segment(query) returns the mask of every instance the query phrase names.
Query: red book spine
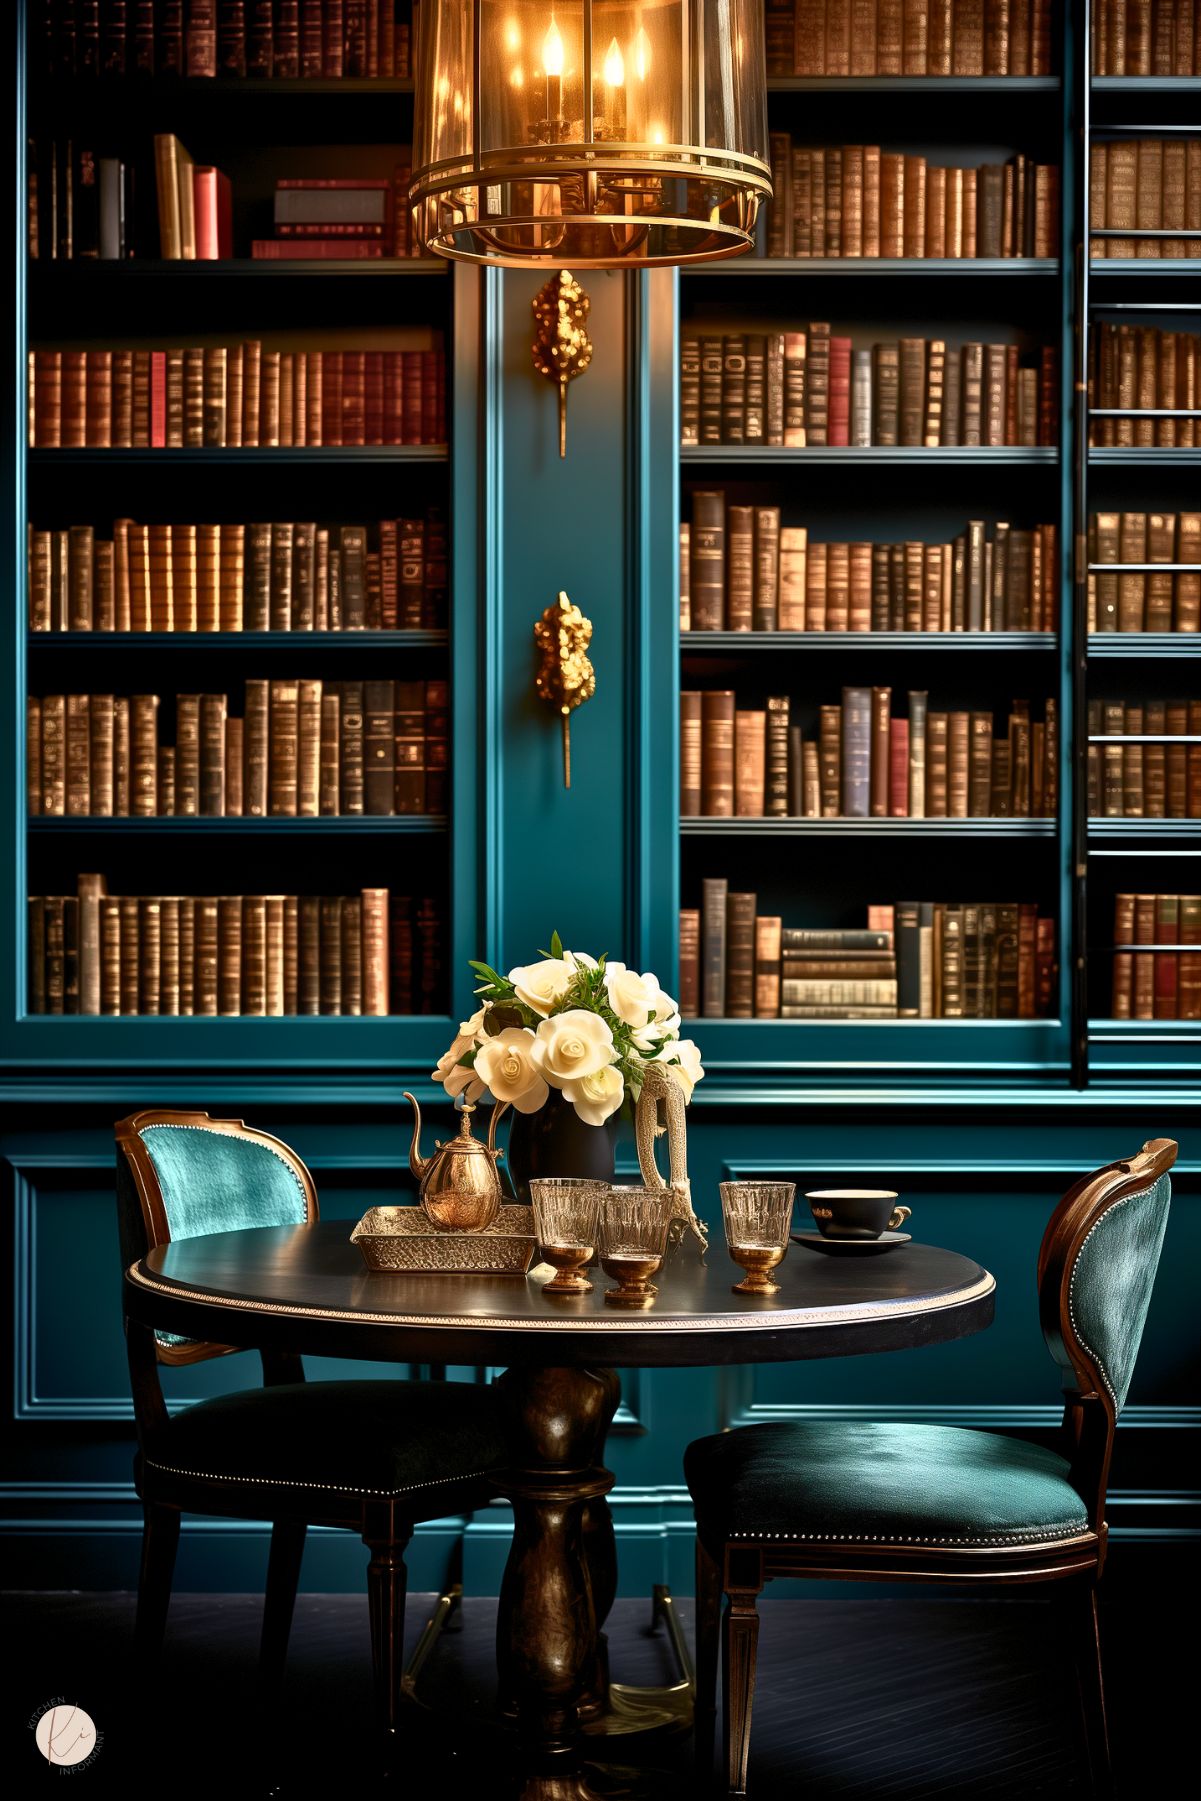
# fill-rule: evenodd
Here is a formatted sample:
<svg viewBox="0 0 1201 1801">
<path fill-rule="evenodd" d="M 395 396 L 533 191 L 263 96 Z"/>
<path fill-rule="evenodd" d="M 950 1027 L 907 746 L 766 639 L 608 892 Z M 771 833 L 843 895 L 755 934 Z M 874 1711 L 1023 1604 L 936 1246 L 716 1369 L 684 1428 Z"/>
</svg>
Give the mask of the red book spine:
<svg viewBox="0 0 1201 1801">
<path fill-rule="evenodd" d="M 150 363 L 150 447 L 163 449 L 166 445 L 166 417 L 167 407 L 166 352 L 151 352 Z"/>
<path fill-rule="evenodd" d="M 395 351 L 384 352 L 384 443 L 391 445 L 403 444 L 403 353 Z"/>
<path fill-rule="evenodd" d="M 889 812 L 892 817 L 908 817 L 909 763 L 909 722 L 907 718 L 892 718 L 890 722 L 889 751 Z"/>
<path fill-rule="evenodd" d="M 379 526 L 381 581 L 381 628 L 385 630 L 395 630 L 398 623 L 399 581 L 399 549 L 398 526 L 396 520 L 382 520 Z"/>
<path fill-rule="evenodd" d="M 324 445 L 340 446 L 343 442 L 342 427 L 342 398 L 343 356 L 341 352 L 328 351 L 320 354 L 323 374 L 322 423 L 322 440 Z"/>
<path fill-rule="evenodd" d="M 365 357 L 365 441 L 367 445 L 381 445 L 385 442 L 384 431 L 385 393 L 384 352 L 366 352 Z"/>
<path fill-rule="evenodd" d="M 422 420 L 422 383 L 421 352 L 405 350 L 403 354 L 403 377 L 402 442 L 406 444 L 420 444 Z"/>
<path fill-rule="evenodd" d="M 438 422 L 439 412 L 438 389 L 438 363 L 436 350 L 421 352 L 421 417 L 420 441 L 426 445 L 438 442 Z"/>
<path fill-rule="evenodd" d="M 342 354 L 342 444 L 352 446 L 362 446 L 365 442 L 365 352 L 347 351 Z"/>
<path fill-rule="evenodd" d="M 828 441 L 831 446 L 849 446 L 851 354 L 852 344 L 850 338 L 832 337 L 830 338 L 829 361 L 828 416 Z"/>
<path fill-rule="evenodd" d="M 322 239 L 252 240 L 251 253 L 253 260 L 380 260 L 385 254 L 383 243 L 356 239 Z"/>
</svg>

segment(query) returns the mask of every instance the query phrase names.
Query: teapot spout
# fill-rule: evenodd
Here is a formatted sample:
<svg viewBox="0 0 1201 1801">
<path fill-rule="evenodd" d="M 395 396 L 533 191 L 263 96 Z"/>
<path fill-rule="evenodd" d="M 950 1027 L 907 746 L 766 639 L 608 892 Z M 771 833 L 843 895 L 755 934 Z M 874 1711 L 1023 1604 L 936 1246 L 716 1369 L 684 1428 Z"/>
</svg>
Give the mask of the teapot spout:
<svg viewBox="0 0 1201 1801">
<path fill-rule="evenodd" d="M 414 1115 L 414 1125 L 409 1154 L 409 1166 L 412 1174 L 420 1183 L 430 1167 L 430 1161 L 421 1157 L 420 1142 L 422 1126 L 422 1118 L 419 1103 L 411 1093 L 405 1091 L 403 1097 L 411 1103 Z"/>
</svg>

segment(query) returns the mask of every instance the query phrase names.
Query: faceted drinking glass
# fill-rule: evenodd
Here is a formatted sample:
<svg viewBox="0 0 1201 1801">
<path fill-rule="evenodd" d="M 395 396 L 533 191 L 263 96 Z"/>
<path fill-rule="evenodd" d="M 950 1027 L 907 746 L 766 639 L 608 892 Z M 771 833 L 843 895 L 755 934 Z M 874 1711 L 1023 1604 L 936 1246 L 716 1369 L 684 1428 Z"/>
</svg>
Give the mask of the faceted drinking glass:
<svg viewBox="0 0 1201 1801">
<path fill-rule="evenodd" d="M 617 1305 L 648 1306 L 657 1291 L 650 1279 L 659 1269 L 664 1255 L 673 1206 L 672 1191 L 652 1190 L 640 1187 L 610 1187 L 602 1202 L 599 1224 L 599 1253 L 602 1268 L 619 1286 L 605 1291 L 605 1301 Z"/>
<path fill-rule="evenodd" d="M 779 1292 L 778 1285 L 771 1280 L 770 1273 L 782 1260 L 787 1250 L 796 1184 L 760 1182 L 727 1182 L 720 1185 L 726 1240 L 730 1256 L 746 1273 L 743 1281 L 733 1286 L 735 1293 L 771 1295 Z"/>
<path fill-rule="evenodd" d="M 593 1285 L 582 1272 L 594 1256 L 597 1242 L 597 1221 L 601 1204 L 607 1191 L 607 1184 L 589 1179 L 555 1178 L 536 1178 L 529 1183 L 536 1235 L 543 1260 L 553 1266 L 557 1273 L 542 1289 L 545 1294 L 583 1294 L 591 1291 Z"/>
</svg>

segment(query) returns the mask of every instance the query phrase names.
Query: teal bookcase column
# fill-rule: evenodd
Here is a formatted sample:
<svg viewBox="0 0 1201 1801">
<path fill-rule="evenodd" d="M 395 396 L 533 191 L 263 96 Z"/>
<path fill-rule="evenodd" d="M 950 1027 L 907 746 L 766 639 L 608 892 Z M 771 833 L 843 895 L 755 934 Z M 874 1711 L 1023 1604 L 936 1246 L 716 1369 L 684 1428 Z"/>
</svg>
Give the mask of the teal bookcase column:
<svg viewBox="0 0 1201 1801">
<path fill-rule="evenodd" d="M 494 680 L 483 684 L 483 763 L 493 811 L 484 872 L 487 951 L 501 968 L 530 959 L 557 928 L 566 942 L 634 962 L 651 960 L 647 898 L 652 891 L 667 922 L 674 914 L 670 844 L 658 869 L 653 846 L 641 840 L 663 805 L 648 805 L 647 783 L 662 782 L 664 796 L 674 792 L 676 749 L 674 712 L 648 740 L 645 700 L 652 662 L 674 654 L 675 575 L 668 537 L 652 521 L 675 517 L 673 332 L 675 293 L 673 275 L 587 273 L 593 361 L 569 392 L 566 458 L 558 457 L 557 392 L 532 366 L 532 303 L 543 274 L 501 270 L 484 275 L 485 519 L 487 531 L 481 613 Z M 534 621 L 563 589 L 592 623 L 596 694 L 572 717 L 572 788 L 565 790 L 558 718 L 534 693 Z M 671 934 L 664 930 L 656 954 L 665 981 Z"/>
</svg>

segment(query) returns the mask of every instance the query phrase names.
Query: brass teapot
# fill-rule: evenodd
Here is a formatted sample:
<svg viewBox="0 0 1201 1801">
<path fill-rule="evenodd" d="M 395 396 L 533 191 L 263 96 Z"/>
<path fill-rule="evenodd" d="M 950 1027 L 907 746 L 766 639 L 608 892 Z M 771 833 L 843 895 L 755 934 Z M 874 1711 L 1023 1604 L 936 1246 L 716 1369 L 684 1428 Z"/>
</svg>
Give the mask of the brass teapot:
<svg viewBox="0 0 1201 1801">
<path fill-rule="evenodd" d="M 496 1126 L 506 1104 L 494 1103 L 486 1145 L 473 1136 L 471 1121 L 475 1108 L 470 1104 L 462 1105 L 458 1132 L 452 1140 L 435 1142 L 435 1154 L 428 1159 L 421 1156 L 420 1143 L 422 1120 L 420 1107 L 414 1096 L 406 1091 L 403 1097 L 411 1103 L 415 1117 L 408 1167 L 419 1183 L 419 1204 L 437 1231 L 483 1232 L 494 1222 L 501 1207 L 501 1189 L 496 1164 L 504 1153 L 495 1147 Z"/>
</svg>

